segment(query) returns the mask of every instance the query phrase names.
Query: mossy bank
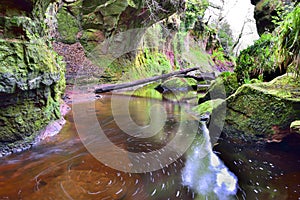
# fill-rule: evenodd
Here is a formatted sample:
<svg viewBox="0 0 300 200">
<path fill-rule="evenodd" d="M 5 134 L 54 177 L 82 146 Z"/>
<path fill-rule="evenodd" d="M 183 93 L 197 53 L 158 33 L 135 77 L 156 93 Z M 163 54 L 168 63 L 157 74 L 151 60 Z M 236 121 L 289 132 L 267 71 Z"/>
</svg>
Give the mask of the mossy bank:
<svg viewBox="0 0 300 200">
<path fill-rule="evenodd" d="M 5 13 L 5 17 L 1 17 L 0 24 L 0 43 L 0 106 L 1 110 L 0 115 L 0 156 L 19 151 L 29 148 L 40 131 L 51 121 L 61 118 L 60 109 L 60 99 L 65 87 L 65 80 L 64 76 L 65 70 L 65 66 L 60 57 L 52 50 L 51 45 L 48 39 L 48 35 L 50 28 L 44 23 L 47 18 L 46 13 L 50 14 L 54 5 L 48 1 L 41 2 L 37 1 L 27 1 L 21 6 L 15 0 L 9 3 L 0 5 L 0 10 Z"/>
</svg>

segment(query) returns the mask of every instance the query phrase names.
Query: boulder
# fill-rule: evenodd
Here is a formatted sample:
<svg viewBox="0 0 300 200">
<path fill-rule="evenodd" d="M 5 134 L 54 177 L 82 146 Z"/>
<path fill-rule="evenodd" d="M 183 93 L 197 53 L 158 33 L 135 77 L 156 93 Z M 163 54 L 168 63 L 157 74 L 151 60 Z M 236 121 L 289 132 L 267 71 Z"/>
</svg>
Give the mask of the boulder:
<svg viewBox="0 0 300 200">
<path fill-rule="evenodd" d="M 222 99 L 212 99 L 214 100 L 209 100 L 196 106 L 192 109 L 194 113 L 194 116 L 198 119 L 200 119 L 198 118 L 207 114 L 211 114 L 214 109 L 215 109 L 226 100 Z"/>
<path fill-rule="evenodd" d="M 300 90 L 299 92 L 300 82 L 291 75 L 283 75 L 270 82 L 264 83 L 246 84 L 242 86 L 222 104 L 226 103 L 226 113 L 225 124 L 223 128 L 223 132 L 231 136 L 242 138 L 248 141 L 257 140 L 267 141 L 269 139 L 280 130 L 287 130 L 292 122 L 300 118 Z M 212 112 L 216 113 L 220 112 L 219 106 Z"/>
<path fill-rule="evenodd" d="M 219 99 L 217 98 L 225 99 L 235 92 L 238 88 L 239 86 L 237 78 L 236 73 L 227 72 L 223 72 L 213 81 L 207 92 L 204 96 L 204 97 L 199 98 L 198 103 L 199 104 L 212 99 Z"/>
<path fill-rule="evenodd" d="M 167 91 L 184 90 L 182 91 L 194 90 L 197 86 L 197 81 L 191 78 L 182 78 L 174 77 L 165 81 L 157 87 L 157 90 L 162 92 L 162 93 Z"/>
</svg>

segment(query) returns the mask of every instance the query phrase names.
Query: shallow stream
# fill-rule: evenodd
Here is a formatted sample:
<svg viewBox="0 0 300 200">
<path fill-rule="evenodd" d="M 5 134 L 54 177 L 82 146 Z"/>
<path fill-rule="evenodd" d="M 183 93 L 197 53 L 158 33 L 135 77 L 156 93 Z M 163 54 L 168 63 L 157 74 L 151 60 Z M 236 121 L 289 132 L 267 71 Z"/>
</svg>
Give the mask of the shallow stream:
<svg viewBox="0 0 300 200">
<path fill-rule="evenodd" d="M 0 199 L 135 199 L 139 200 L 156 199 L 294 199 L 300 199 L 300 156 L 297 152 L 284 148 L 262 146 L 258 147 L 248 147 L 236 141 L 226 140 L 220 140 L 219 144 L 215 144 L 213 152 L 210 142 L 209 134 L 204 122 L 199 122 L 189 116 L 190 105 L 173 102 L 123 96 L 118 97 L 119 107 L 111 107 L 111 95 L 102 95 L 100 99 L 92 102 L 78 103 L 66 117 L 68 122 L 59 134 L 36 145 L 28 151 L 0 158 Z M 130 124 L 127 120 L 128 116 L 119 110 L 123 106 L 121 102 L 129 102 L 129 111 L 132 121 L 139 126 L 147 127 L 151 123 L 163 125 L 153 129 L 157 134 L 150 137 L 139 137 L 143 136 L 141 131 L 121 128 L 120 121 Z M 156 155 L 165 154 L 162 149 L 176 139 L 176 134 L 186 134 L 180 140 L 188 137 L 192 138 L 188 147 L 173 146 L 177 154 L 161 158 Z M 96 130 L 90 120 L 86 122 L 79 117 L 91 114 L 96 117 L 98 125 L 104 133 L 101 137 L 105 137 L 116 147 L 129 154 L 119 154 L 115 149 L 110 147 L 105 140 L 100 140 L 92 131 Z M 159 152 L 151 159 L 146 157 L 147 153 L 153 151 Z M 130 158 L 130 152 L 138 153 L 143 151 L 146 156 L 140 155 Z M 155 109 L 159 112 L 164 108 L 164 113 L 154 119 Z M 130 130 L 140 135 L 127 135 Z M 99 147 L 96 153 L 92 152 L 95 145 Z M 102 157 L 109 159 L 101 162 Z M 150 170 L 160 165 L 155 171 Z M 184 151 L 182 155 L 178 148 Z M 133 173 L 134 169 L 140 173 Z M 139 167 L 135 165 L 142 163 Z M 165 164 L 166 159 L 170 160 Z"/>
</svg>

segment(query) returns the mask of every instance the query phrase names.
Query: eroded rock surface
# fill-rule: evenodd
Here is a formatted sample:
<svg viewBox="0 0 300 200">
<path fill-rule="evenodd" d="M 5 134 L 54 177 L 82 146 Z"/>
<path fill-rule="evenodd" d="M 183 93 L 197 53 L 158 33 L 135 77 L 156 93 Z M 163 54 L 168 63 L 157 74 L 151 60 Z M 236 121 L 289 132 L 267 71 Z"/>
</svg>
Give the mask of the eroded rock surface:
<svg viewBox="0 0 300 200">
<path fill-rule="evenodd" d="M 60 107 L 60 97 L 64 89 L 65 85 L 64 73 L 65 67 L 61 59 L 52 49 L 48 39 L 49 29 L 45 20 L 52 21 L 45 15 L 51 15 L 56 4 L 52 1 L 41 1 L 37 0 L 25 1 L 18 1 L 14 0 L 1 2 L 0 9 L 1 14 L 0 21 L 0 104 L 1 111 L 0 114 L 0 154 L 4 155 L 8 153 L 22 150 L 28 148 L 40 130 L 44 128 L 51 121 L 61 118 Z"/>
</svg>

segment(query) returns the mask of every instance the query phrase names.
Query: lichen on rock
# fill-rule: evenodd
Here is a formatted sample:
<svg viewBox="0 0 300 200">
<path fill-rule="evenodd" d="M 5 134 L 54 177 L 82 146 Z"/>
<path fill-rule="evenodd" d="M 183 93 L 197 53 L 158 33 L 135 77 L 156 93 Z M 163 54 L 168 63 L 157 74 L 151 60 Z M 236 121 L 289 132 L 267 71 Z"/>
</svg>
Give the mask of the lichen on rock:
<svg viewBox="0 0 300 200">
<path fill-rule="evenodd" d="M 65 87 L 65 65 L 57 54 L 53 51 L 47 36 L 48 31 L 44 21 L 46 18 L 45 13 L 51 1 L 27 1 L 20 7 L 17 1 L 12 1 L 6 4 L 0 4 L 0 12 L 4 12 L 3 16 L 0 20 L 0 95 L 1 99 L 0 106 L 1 110 L 0 115 L 0 155 L 10 154 L 9 153 L 26 149 L 30 146 L 41 129 L 43 129 L 48 123 L 61 117 L 60 108 L 60 99 Z"/>
<path fill-rule="evenodd" d="M 213 99 L 219 99 L 217 98 L 225 99 L 235 92 L 239 87 L 240 86 L 237 79 L 236 73 L 227 72 L 223 72 L 213 81 L 209 88 L 207 92 L 203 97 L 199 98 L 198 103 L 200 104 L 206 101 Z"/>
<path fill-rule="evenodd" d="M 270 82 L 266 83 L 245 84 L 238 89 L 235 93 L 226 99 L 226 114 L 225 125 L 223 131 L 229 135 L 243 138 L 250 141 L 253 140 L 265 140 L 271 137 L 275 132 L 274 128 L 283 130 L 288 129 L 292 121 L 300 118 L 300 94 L 298 89 L 300 85 L 299 81 L 295 80 L 293 76 L 284 75 L 277 78 Z M 212 111 L 218 113 L 218 107 Z"/>
</svg>

